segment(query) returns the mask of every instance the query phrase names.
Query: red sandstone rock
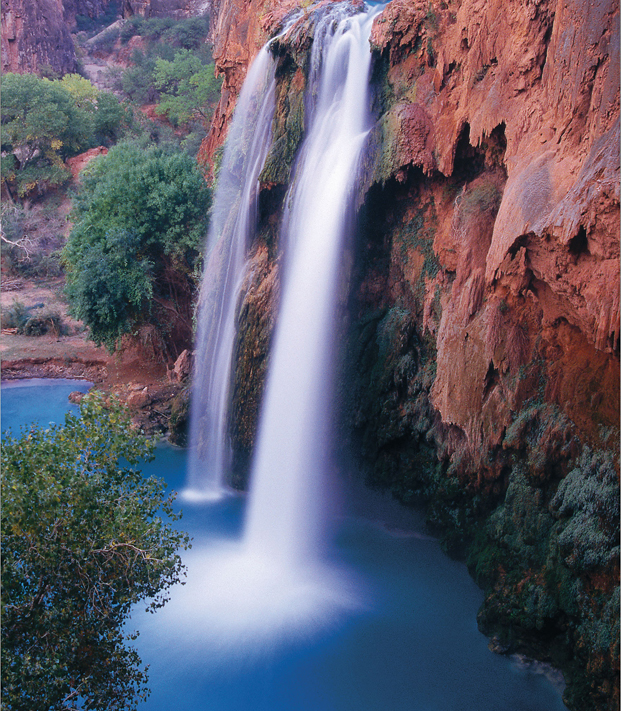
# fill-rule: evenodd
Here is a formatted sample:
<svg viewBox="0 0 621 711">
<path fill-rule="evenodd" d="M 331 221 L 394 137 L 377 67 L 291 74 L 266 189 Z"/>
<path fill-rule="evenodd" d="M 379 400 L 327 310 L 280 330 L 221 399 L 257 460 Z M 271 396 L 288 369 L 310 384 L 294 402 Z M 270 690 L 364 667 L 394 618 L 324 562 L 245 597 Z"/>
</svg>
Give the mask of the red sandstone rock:
<svg viewBox="0 0 621 711">
<path fill-rule="evenodd" d="M 76 183 L 79 179 L 79 175 L 84 168 L 95 158 L 101 155 L 105 155 L 108 153 L 108 149 L 103 146 L 98 146 L 100 147 L 90 149 L 87 151 L 71 158 L 67 159 L 66 163 L 71 171 L 73 179 Z"/>
<path fill-rule="evenodd" d="M 28 73 L 40 73 L 42 69 L 48 68 L 59 74 L 77 71 L 78 66 L 73 42 L 63 15 L 63 6 L 59 0 L 1 0 L 1 55 L 3 72 Z"/>
<path fill-rule="evenodd" d="M 148 393 L 146 387 L 142 391 L 134 392 L 130 393 L 126 401 L 127 406 L 132 409 L 136 409 L 143 408 L 147 406 L 151 403 L 151 397 Z"/>
<path fill-rule="evenodd" d="M 389 59 L 388 80 L 394 97 L 388 113 L 381 117 L 383 135 L 393 142 L 383 146 L 386 164 L 398 180 L 405 180 L 409 166 L 417 166 L 436 181 L 425 190 L 435 201 L 436 233 L 432 244 L 442 270 L 432 279 L 425 277 L 424 326 L 437 335 L 438 359 L 433 399 L 445 423 L 454 424 L 467 433 L 473 447 L 497 441 L 524 391 L 516 371 L 527 366 L 533 352 L 551 353 L 549 367 L 554 374 L 547 395 L 590 433 L 601 412 L 613 420 L 618 404 L 619 293 L 619 4 L 609 0 L 586 6 L 577 0 L 561 3 L 551 0 L 526 5 L 515 0 L 466 0 L 457 6 L 423 0 L 392 0 L 374 23 L 371 45 Z M 219 71 L 224 74 L 223 93 L 210 134 L 200 154 L 207 161 L 222 141 L 249 62 L 292 6 L 291 0 L 215 0 L 213 11 L 214 54 Z M 463 203 L 486 186 L 467 182 L 459 198 L 445 196 L 440 179 L 453 175 L 458 146 L 478 149 L 486 157 L 487 178 L 498 192 L 499 205 L 463 218 Z M 403 291 L 396 274 L 412 289 L 423 273 L 423 253 L 414 247 L 393 254 L 395 295 Z M 590 392 L 605 389 L 602 403 L 587 402 L 577 381 L 595 366 Z M 443 308 L 438 322 L 433 307 L 438 294 Z M 372 299 L 373 283 L 363 285 Z M 509 375 L 517 384 L 508 389 Z"/>
<path fill-rule="evenodd" d="M 186 348 L 179 356 L 175 362 L 172 372 L 172 380 L 178 382 L 183 382 L 187 380 L 191 374 L 192 370 L 192 357 L 189 351 Z"/>
</svg>

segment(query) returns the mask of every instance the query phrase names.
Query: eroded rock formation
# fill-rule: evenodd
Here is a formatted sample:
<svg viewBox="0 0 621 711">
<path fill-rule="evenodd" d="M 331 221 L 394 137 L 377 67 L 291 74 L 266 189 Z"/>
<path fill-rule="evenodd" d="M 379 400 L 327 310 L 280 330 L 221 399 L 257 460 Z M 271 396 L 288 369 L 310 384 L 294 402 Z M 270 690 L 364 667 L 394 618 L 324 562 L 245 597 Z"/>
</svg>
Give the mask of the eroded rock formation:
<svg viewBox="0 0 621 711">
<path fill-rule="evenodd" d="M 2 72 L 31 73 L 49 73 L 50 70 L 58 74 L 77 71 L 77 60 L 72 39 L 64 17 L 62 1 L 58 0 L 2 0 L 1 35 Z"/>
<path fill-rule="evenodd" d="M 186 18 L 201 14 L 207 10 L 210 3 L 206 0 L 2 0 L 1 37 L 2 72 L 50 74 L 61 75 L 78 71 L 78 63 L 72 38 L 70 32 L 76 29 L 76 17 L 81 15 L 97 19 L 115 7 L 126 18 L 137 15 L 147 18 L 160 17 Z"/>
<path fill-rule="evenodd" d="M 498 637 L 502 649 L 529 653 L 560 665 L 568 677 L 567 702 L 572 708 L 612 709 L 618 707 L 618 633 L 619 217 L 619 8 L 615 0 L 591 4 L 542 0 L 535 2 L 392 0 L 376 21 L 372 37 L 376 123 L 370 136 L 358 200 L 361 207 L 342 342 L 343 377 L 340 397 L 342 455 L 355 458 L 371 483 L 391 489 L 405 503 L 426 499 L 430 524 L 441 531 L 447 548 L 466 555 L 471 571 L 487 592 L 480 616 L 481 629 Z M 298 30 L 275 46 L 279 81 L 273 145 L 262 176 L 261 221 L 241 317 L 232 431 L 242 465 L 251 448 L 270 326 L 269 311 L 275 289 L 274 244 L 290 163 L 303 133 L 303 93 L 312 35 Z M 213 5 L 214 57 L 225 78 L 220 106 L 202 155 L 208 161 L 221 143 L 249 62 L 296 2 L 220 0 Z M 236 471 L 236 483 L 243 483 L 243 466 Z"/>
</svg>

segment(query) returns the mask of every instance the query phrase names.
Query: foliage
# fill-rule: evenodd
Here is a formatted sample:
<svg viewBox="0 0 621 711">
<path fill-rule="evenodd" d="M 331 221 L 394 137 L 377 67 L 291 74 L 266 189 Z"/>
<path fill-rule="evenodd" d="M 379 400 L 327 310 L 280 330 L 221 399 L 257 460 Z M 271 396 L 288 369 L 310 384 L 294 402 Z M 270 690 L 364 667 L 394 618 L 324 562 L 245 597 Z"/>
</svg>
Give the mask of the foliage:
<svg viewBox="0 0 621 711">
<path fill-rule="evenodd" d="M 174 47 L 189 49 L 198 49 L 208 34 L 209 24 L 207 16 L 187 18 L 176 22 L 170 18 L 151 18 L 147 19 L 139 16 L 135 16 L 125 23 L 121 30 L 121 42 L 126 43 L 134 36 L 138 35 L 152 42 L 161 41 Z"/>
<path fill-rule="evenodd" d="M 619 559 L 618 523 L 619 519 L 619 485 L 611 452 L 593 452 L 586 446 L 577 464 L 562 481 L 551 503 L 551 510 L 566 524 L 559 536 L 559 545 L 565 564 L 582 572 L 606 565 Z"/>
<path fill-rule="evenodd" d="M 121 28 L 121 42 L 127 42 L 132 37 L 138 35 L 144 39 L 141 49 L 135 49 L 132 54 L 132 65 L 124 71 L 120 83 L 122 91 L 130 100 L 139 104 L 159 104 L 156 112 L 167 117 L 174 126 L 182 126 L 184 130 L 197 134 L 189 123 L 200 121 L 209 123 L 220 89 L 221 80 L 215 78 L 215 69 L 209 48 L 205 40 L 208 29 L 207 17 L 198 17 L 177 21 L 170 18 L 149 18 L 133 17 Z M 190 141 L 188 152 L 195 154 L 196 134 Z"/>
<path fill-rule="evenodd" d="M 3 160 L 2 179 L 15 187 L 19 196 L 23 197 L 38 187 L 63 184 L 70 175 L 62 160 L 88 146 L 91 134 L 89 113 L 78 107 L 69 92 L 57 82 L 27 74 L 21 75 L 8 73 L 3 79 L 2 114 L 2 151 L 9 154 L 9 160 Z"/>
<path fill-rule="evenodd" d="M 62 334 L 64 330 L 64 326 L 60 314 L 56 311 L 45 310 L 41 312 L 34 311 L 35 309 L 42 308 L 44 304 L 37 304 L 28 308 L 21 301 L 15 300 L 8 308 L 3 309 L 1 322 L 3 328 L 15 328 L 18 334 L 29 336 L 39 336 L 48 333 L 52 333 L 58 336 Z"/>
<path fill-rule="evenodd" d="M 146 438 L 132 430 L 128 416 L 115 404 L 105 408 L 102 395 L 89 395 L 83 400 L 80 417 L 67 414 L 65 424 L 44 430 L 36 425 L 17 438 L 5 435 L 2 456 L 2 521 L 3 543 L 2 570 L 2 705 L 9 711 L 28 708 L 63 709 L 132 709 L 147 693 L 147 677 L 136 651 L 125 643 L 137 636 L 123 631 L 132 609 L 141 600 L 152 613 L 166 602 L 168 589 L 180 580 L 185 571 L 177 551 L 190 545 L 188 537 L 170 524 L 179 518 L 172 510 L 172 497 L 165 498 L 163 481 L 145 477 L 132 465 L 151 456 L 153 448 Z"/>
<path fill-rule="evenodd" d="M 191 319 L 189 310 L 195 287 L 192 275 L 199 261 L 206 226 L 210 192 L 194 162 L 185 154 L 170 154 L 157 147 L 147 148 L 137 142 L 126 142 L 113 147 L 107 155 L 92 162 L 83 175 L 82 184 L 74 204 L 73 218 L 74 226 L 63 254 L 67 270 L 67 290 L 73 315 L 86 324 L 94 341 L 114 351 L 122 334 L 135 333 L 142 324 L 153 324 L 165 340 L 175 320 Z"/>
<path fill-rule="evenodd" d="M 87 80 L 77 75 L 69 75 L 60 80 L 51 80 L 28 74 L 9 74 L 3 78 L 2 115 L 2 180 L 22 198 L 35 191 L 44 192 L 48 187 L 61 185 L 70 178 L 70 173 L 64 164 L 65 159 L 95 145 L 99 141 L 117 137 L 125 119 L 124 111 L 114 96 L 101 93 Z"/>
<path fill-rule="evenodd" d="M 157 112 L 168 117 L 175 125 L 187 123 L 191 118 L 208 120 L 218 99 L 221 83 L 215 76 L 215 69 L 213 64 L 205 66 L 199 57 L 188 50 L 181 50 L 175 54 L 174 60 L 170 61 L 161 58 L 156 61 L 154 72 L 154 83 L 161 95 Z"/>
</svg>

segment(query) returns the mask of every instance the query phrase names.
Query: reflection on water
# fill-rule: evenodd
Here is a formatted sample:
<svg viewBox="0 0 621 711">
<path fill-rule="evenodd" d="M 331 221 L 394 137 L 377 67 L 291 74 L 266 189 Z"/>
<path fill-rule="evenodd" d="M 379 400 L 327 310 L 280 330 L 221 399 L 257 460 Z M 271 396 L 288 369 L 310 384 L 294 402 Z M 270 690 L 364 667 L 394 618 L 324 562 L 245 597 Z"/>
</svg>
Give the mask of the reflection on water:
<svg viewBox="0 0 621 711">
<path fill-rule="evenodd" d="M 142 631 L 136 644 L 144 662 L 149 665 L 152 694 L 143 708 L 152 711 L 176 709 L 191 711 L 561 711 L 565 708 L 551 684 L 540 674 L 488 651 L 486 638 L 477 631 L 475 617 L 483 597 L 463 565 L 444 557 L 437 542 L 425 534 L 416 516 L 369 492 L 358 488 L 345 497 L 351 504 L 348 515 L 341 519 L 332 556 L 336 580 L 314 580 L 306 591 L 326 602 L 313 621 L 301 606 L 302 626 L 295 621 L 305 594 L 274 600 L 273 610 L 282 606 L 291 613 L 276 621 L 261 615 L 261 598 L 256 594 L 259 615 L 241 609 L 233 619 L 218 618 L 218 610 L 235 610 L 208 590 L 218 578 L 218 566 L 227 566 L 239 552 L 245 497 L 231 496 L 214 503 L 176 502 L 185 511 L 180 525 L 194 537 L 194 548 L 184 556 L 188 569 L 187 585 L 174 588 L 171 601 L 155 615 L 145 614 L 139 605 L 132 623 Z M 68 392 L 78 389 L 75 383 L 50 382 L 2 388 L 2 424 L 17 429 L 27 421 L 30 406 L 40 422 L 61 421 Z M 145 474 L 164 476 L 172 489 L 181 490 L 185 479 L 185 451 L 160 444 L 155 461 L 142 467 Z M 239 589 L 250 584 L 242 566 L 238 571 Z"/>
</svg>

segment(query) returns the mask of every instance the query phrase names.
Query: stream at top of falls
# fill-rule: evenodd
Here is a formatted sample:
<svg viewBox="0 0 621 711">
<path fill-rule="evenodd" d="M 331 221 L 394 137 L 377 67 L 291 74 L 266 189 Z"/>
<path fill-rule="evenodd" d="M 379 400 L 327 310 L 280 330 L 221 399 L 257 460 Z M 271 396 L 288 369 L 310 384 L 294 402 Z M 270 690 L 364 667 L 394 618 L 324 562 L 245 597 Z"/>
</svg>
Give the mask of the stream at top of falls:
<svg viewBox="0 0 621 711">
<path fill-rule="evenodd" d="M 348 566 L 359 604 L 293 633 L 245 641 L 241 632 L 234 643 L 202 617 L 206 569 L 212 556 L 241 540 L 246 497 L 233 495 L 216 502 L 176 502 L 185 512 L 178 526 L 193 535 L 193 549 L 182 556 L 188 568 L 186 585 L 173 587 L 169 603 L 154 615 L 145 613 L 142 605 L 137 606 L 128 629 L 141 631 L 135 645 L 144 663 L 149 665 L 150 698 L 138 707 L 150 711 L 400 711 L 561 711 L 565 708 L 544 667 L 493 654 L 476 625 L 476 613 L 483 595 L 469 576 L 465 566 L 444 556 L 437 541 L 426 534 L 419 515 L 376 493 L 359 487 L 344 477 L 344 508 L 337 522 L 331 558 Z M 62 421 L 69 391 L 88 388 L 86 383 L 58 381 L 23 381 L 2 386 L 2 428 L 11 427 L 14 432 L 35 418 L 43 424 Z M 170 488 L 179 491 L 185 484 L 187 451 L 160 444 L 154 462 L 141 466 L 144 474 L 164 477 Z"/>
</svg>

